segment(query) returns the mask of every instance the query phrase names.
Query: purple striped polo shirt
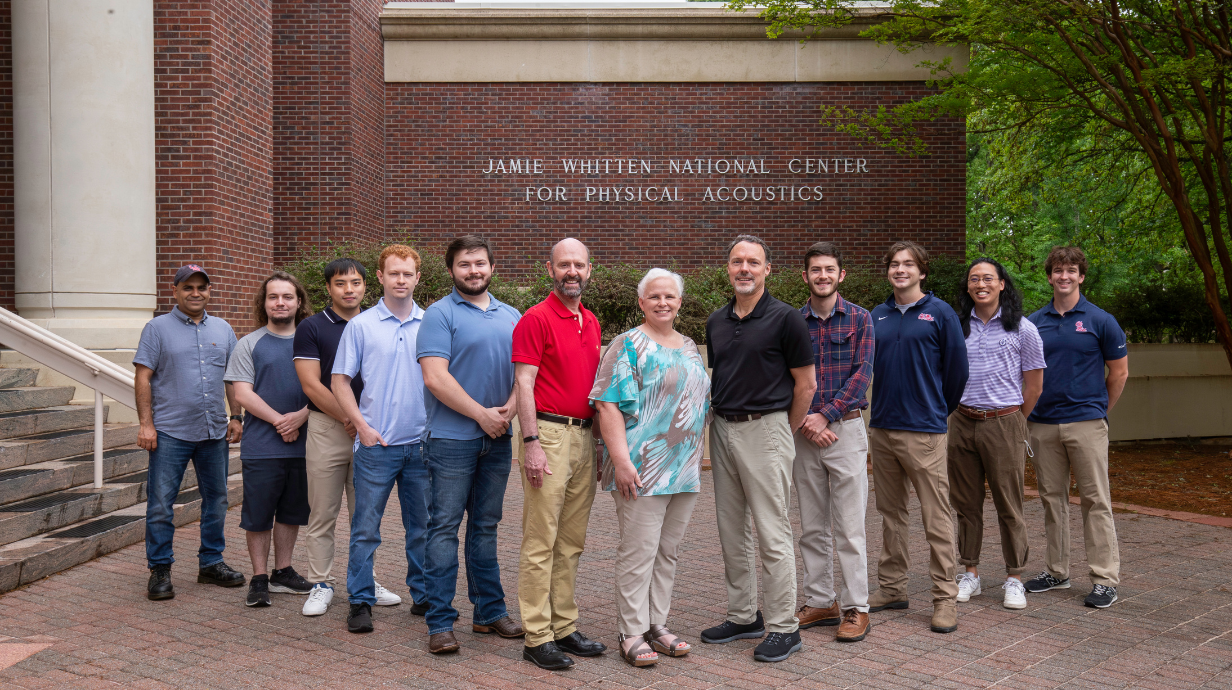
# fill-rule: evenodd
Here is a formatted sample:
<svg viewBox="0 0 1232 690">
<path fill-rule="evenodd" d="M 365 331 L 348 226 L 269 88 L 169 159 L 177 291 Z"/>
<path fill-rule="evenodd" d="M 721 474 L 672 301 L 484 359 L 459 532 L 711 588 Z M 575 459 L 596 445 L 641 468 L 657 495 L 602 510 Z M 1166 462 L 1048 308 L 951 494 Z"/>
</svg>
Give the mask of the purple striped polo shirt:
<svg viewBox="0 0 1232 690">
<path fill-rule="evenodd" d="M 999 308 L 986 325 L 973 311 L 970 320 L 970 332 L 965 341 L 970 370 L 970 375 L 961 400 L 962 405 L 977 409 L 995 409 L 1019 405 L 1024 401 L 1022 393 L 1023 371 L 1046 368 L 1042 340 L 1035 325 L 1027 318 L 1021 318 L 1017 331 L 1005 332 L 1000 319 L 1001 312 Z"/>
</svg>

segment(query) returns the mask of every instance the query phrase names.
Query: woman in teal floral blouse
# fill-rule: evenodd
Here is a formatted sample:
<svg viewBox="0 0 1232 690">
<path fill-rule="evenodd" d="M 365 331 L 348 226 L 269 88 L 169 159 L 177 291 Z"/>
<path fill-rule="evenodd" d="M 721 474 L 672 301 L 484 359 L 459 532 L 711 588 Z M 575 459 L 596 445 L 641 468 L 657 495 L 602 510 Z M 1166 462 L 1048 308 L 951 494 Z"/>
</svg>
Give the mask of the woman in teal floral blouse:
<svg viewBox="0 0 1232 690">
<path fill-rule="evenodd" d="M 646 316 L 643 324 L 614 338 L 603 357 L 591 395 L 605 443 L 600 482 L 614 497 L 620 532 L 615 571 L 622 659 L 637 667 L 656 663 L 659 655 L 684 656 L 692 646 L 669 631 L 666 626 L 677 561 L 677 550 L 688 524 L 700 487 L 700 468 L 709 409 L 709 379 L 696 343 L 673 328 L 683 298 L 683 282 L 679 275 L 659 268 L 651 269 L 638 285 L 638 304 Z"/>
</svg>

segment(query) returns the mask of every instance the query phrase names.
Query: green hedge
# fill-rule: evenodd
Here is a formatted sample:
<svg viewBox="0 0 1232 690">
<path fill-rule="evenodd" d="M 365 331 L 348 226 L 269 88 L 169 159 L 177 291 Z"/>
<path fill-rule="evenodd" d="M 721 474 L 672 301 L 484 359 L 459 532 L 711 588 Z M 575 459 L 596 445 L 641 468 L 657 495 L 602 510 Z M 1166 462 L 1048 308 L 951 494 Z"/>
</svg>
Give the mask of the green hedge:
<svg viewBox="0 0 1232 690">
<path fill-rule="evenodd" d="M 637 305 L 636 287 L 646 269 L 625 264 L 611 265 L 595 265 L 591 282 L 583 297 L 584 304 L 595 313 L 603 327 L 605 341 L 642 322 L 642 314 Z M 282 269 L 301 279 L 316 310 L 329 304 L 323 278 L 323 268 L 335 258 L 350 257 L 361 262 L 369 271 L 368 289 L 363 304 L 365 308 L 375 304 L 383 292 L 375 274 L 377 258 L 384 244 L 343 243 L 324 248 L 315 248 Z M 699 343 L 703 343 L 706 318 L 730 299 L 732 292 L 724 266 L 680 271 L 685 281 L 685 298 L 680 312 L 678 330 Z M 399 240 L 420 252 L 422 259 L 420 283 L 415 292 L 416 302 L 425 307 L 449 293 L 453 286 L 443 261 L 443 246 L 419 242 L 413 237 Z M 840 292 L 845 298 L 869 309 L 887 299 L 891 290 L 880 267 L 850 266 Z M 515 280 L 501 278 L 498 271 L 490 287 L 492 294 L 522 312 L 546 298 L 552 287 L 545 271 L 536 277 Z M 802 305 L 809 295 L 797 265 L 777 266 L 766 281 L 771 295 L 793 305 Z M 932 261 L 930 274 L 924 286 L 954 304 L 965 266 L 951 259 L 942 258 Z"/>
</svg>

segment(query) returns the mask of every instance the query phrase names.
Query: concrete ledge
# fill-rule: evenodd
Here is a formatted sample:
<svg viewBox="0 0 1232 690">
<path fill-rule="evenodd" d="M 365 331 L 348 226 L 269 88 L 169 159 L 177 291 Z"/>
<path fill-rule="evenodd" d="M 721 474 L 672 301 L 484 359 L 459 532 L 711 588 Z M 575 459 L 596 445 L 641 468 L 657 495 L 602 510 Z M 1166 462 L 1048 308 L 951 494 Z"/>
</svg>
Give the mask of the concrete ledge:
<svg viewBox="0 0 1232 690">
<path fill-rule="evenodd" d="M 918 66 L 922 60 L 939 61 L 949 56 L 957 70 L 966 68 L 968 49 L 929 45 L 907 55 L 857 35 L 883 18 L 872 12 L 846 27 L 826 31 L 802 46 L 799 32 L 772 41 L 765 36 L 766 23 L 755 13 L 691 7 L 638 7 L 592 9 L 583 7 L 525 8 L 443 7 L 436 3 L 432 7 L 414 6 L 387 7 L 380 17 L 385 41 L 385 81 L 392 82 L 785 82 L 846 81 L 923 81 L 934 77 L 929 70 Z"/>
</svg>

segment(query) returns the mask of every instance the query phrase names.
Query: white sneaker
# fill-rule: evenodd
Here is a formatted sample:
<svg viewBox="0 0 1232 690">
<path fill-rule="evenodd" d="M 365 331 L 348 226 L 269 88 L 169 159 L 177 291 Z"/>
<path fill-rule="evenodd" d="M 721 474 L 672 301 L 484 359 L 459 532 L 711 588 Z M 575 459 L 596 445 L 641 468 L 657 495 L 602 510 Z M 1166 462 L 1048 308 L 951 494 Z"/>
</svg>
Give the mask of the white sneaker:
<svg viewBox="0 0 1232 690">
<path fill-rule="evenodd" d="M 958 584 L 959 586 L 957 598 L 957 602 L 967 602 L 972 596 L 976 596 L 982 593 L 981 581 L 979 577 L 968 572 L 964 572 L 958 578 Z"/>
<path fill-rule="evenodd" d="M 391 592 L 385 588 L 379 583 L 375 583 L 375 597 L 377 606 L 392 606 L 399 605 L 402 601 L 400 596 Z"/>
<path fill-rule="evenodd" d="M 1013 609 L 1017 610 L 1026 608 L 1025 587 L 1019 579 L 1013 578 L 1008 578 L 1003 586 L 1004 592 L 1003 606 L 1008 609 Z"/>
<path fill-rule="evenodd" d="M 307 616 L 319 616 L 326 613 L 334 595 L 334 591 L 332 587 L 324 583 L 317 583 L 311 589 L 302 610 L 302 615 Z"/>
</svg>

